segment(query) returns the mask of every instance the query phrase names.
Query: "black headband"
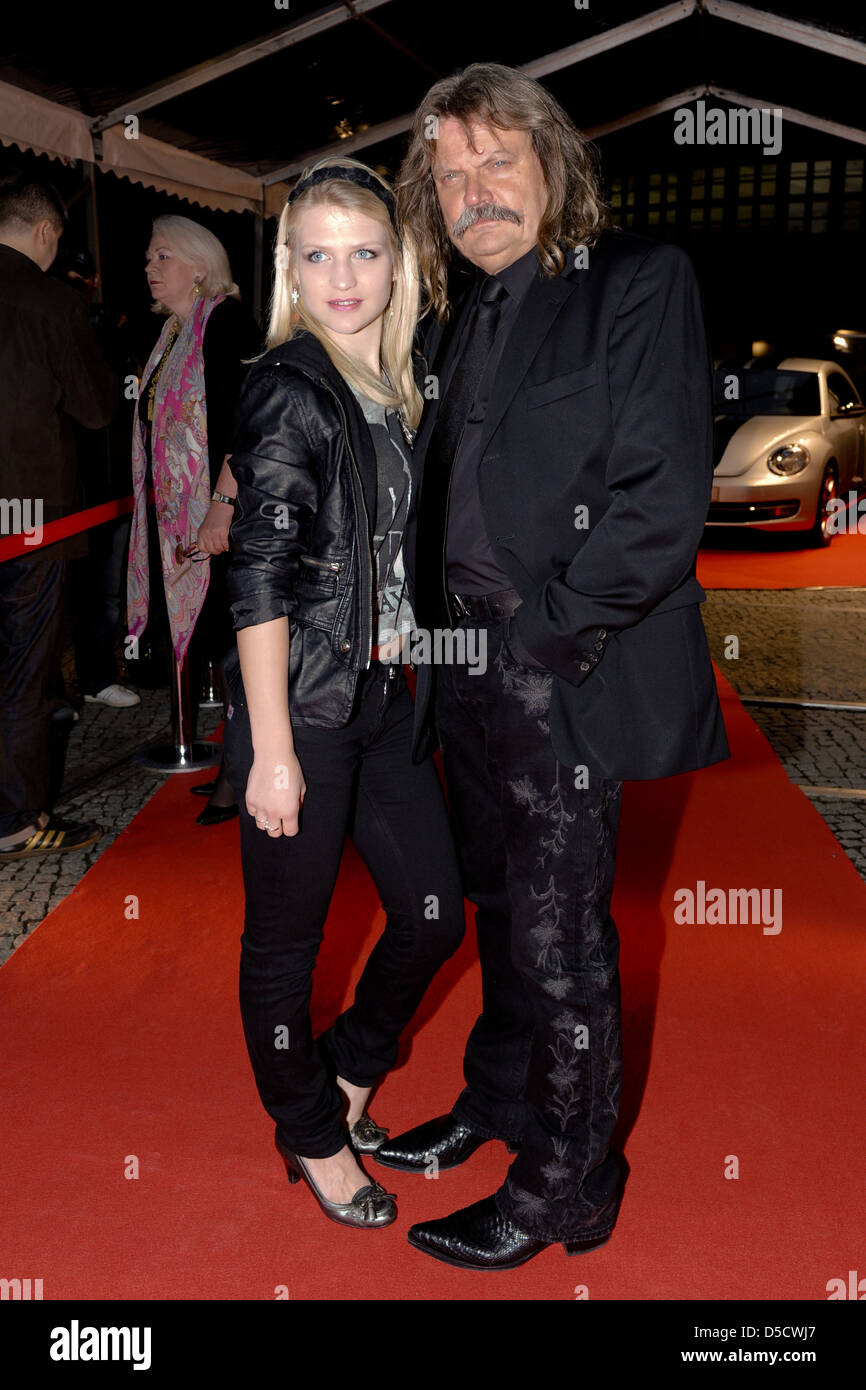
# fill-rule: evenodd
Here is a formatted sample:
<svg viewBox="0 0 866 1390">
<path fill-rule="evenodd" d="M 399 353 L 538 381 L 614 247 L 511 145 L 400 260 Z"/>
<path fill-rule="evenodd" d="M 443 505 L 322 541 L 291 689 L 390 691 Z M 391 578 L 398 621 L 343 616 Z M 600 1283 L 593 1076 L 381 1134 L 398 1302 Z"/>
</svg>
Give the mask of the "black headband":
<svg viewBox="0 0 866 1390">
<path fill-rule="evenodd" d="M 392 192 L 386 188 L 376 177 L 364 169 L 341 165 L 334 165 L 317 169 L 294 185 L 287 198 L 287 204 L 291 205 L 298 196 L 312 187 L 333 179 L 342 179 L 351 181 L 374 192 L 386 204 L 392 223 L 396 226 L 396 200 Z"/>
</svg>

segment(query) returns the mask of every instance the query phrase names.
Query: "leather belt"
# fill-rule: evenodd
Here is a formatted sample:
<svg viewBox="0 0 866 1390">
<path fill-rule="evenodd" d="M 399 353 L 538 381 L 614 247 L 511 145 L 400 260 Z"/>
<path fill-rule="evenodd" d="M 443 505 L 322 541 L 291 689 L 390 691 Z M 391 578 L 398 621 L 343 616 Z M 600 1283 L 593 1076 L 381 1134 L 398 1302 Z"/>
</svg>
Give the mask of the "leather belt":
<svg viewBox="0 0 866 1390">
<path fill-rule="evenodd" d="M 449 607 L 452 618 L 455 622 L 465 617 L 476 619 L 481 618 L 505 618 L 514 613 L 522 601 L 516 589 L 512 588 L 485 595 L 463 595 L 448 593 Z"/>
</svg>

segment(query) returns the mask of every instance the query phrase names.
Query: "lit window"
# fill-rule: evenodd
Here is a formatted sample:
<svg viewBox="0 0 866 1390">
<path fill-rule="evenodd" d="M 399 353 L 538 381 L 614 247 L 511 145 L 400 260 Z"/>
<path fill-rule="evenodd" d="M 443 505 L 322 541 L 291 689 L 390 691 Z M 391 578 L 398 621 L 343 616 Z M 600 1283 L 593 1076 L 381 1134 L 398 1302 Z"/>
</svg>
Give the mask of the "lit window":
<svg viewBox="0 0 866 1390">
<path fill-rule="evenodd" d="M 662 178 L 661 173 L 652 173 L 649 177 L 649 182 L 650 186 L 656 186 L 661 184 Z"/>
<path fill-rule="evenodd" d="M 805 178 L 795 178 L 792 176 L 789 182 L 789 191 L 791 195 L 805 195 L 807 191 L 807 182 Z"/>
<path fill-rule="evenodd" d="M 704 220 L 704 209 L 700 207 L 696 207 L 691 209 L 690 219 L 692 224 L 701 224 Z"/>
<path fill-rule="evenodd" d="M 653 225 L 658 224 L 660 219 L 660 214 L 658 210 L 650 210 L 648 213 L 648 224 Z"/>
<path fill-rule="evenodd" d="M 648 195 L 648 200 L 650 204 L 658 204 L 661 200 L 661 193 L 660 189 L 650 189 Z"/>
<path fill-rule="evenodd" d="M 829 177 L 813 178 L 813 193 L 818 194 L 826 194 L 830 192 L 830 181 Z"/>
<path fill-rule="evenodd" d="M 754 196 L 754 183 L 752 182 L 741 181 L 738 186 L 738 196 L 742 198 Z"/>
<path fill-rule="evenodd" d="M 719 206 L 715 206 L 710 209 L 710 219 L 712 224 L 718 224 L 722 222 L 723 216 L 723 208 Z"/>
</svg>

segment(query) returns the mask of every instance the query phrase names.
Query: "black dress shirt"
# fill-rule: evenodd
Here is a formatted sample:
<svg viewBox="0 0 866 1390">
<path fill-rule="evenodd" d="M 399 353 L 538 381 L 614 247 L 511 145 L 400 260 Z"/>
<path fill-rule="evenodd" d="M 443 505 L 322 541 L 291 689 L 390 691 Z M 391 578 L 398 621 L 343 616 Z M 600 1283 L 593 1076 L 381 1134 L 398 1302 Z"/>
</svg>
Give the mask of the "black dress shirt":
<svg viewBox="0 0 866 1390">
<path fill-rule="evenodd" d="M 491 549 L 482 514 L 478 482 L 481 436 L 488 403 L 498 367 L 523 298 L 539 269 L 536 250 L 534 246 L 515 262 L 497 273 L 496 278 L 508 291 L 501 304 L 497 333 L 459 443 L 452 471 L 446 538 L 447 585 L 450 592 L 465 594 L 488 594 L 512 587 L 510 580 L 497 563 Z M 443 397 L 473 330 L 482 286 L 489 277 L 479 271 L 472 304 L 445 380 L 439 384 Z"/>
</svg>

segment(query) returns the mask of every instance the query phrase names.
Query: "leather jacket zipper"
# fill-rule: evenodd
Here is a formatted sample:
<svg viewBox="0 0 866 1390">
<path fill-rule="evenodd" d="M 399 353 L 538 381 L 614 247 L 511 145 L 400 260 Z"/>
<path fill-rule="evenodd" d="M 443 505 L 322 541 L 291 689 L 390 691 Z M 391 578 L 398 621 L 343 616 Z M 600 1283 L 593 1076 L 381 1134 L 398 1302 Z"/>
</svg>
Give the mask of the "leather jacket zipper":
<svg viewBox="0 0 866 1390">
<path fill-rule="evenodd" d="M 321 567 L 329 570 L 333 572 L 340 572 L 343 568 L 343 562 L 327 561 L 314 557 L 306 555 L 301 555 L 300 560 L 304 563 Z"/>
<path fill-rule="evenodd" d="M 367 568 L 361 567 L 362 609 L 362 622 L 367 626 L 363 630 L 367 656 L 364 669 L 370 669 L 372 650 L 372 558 L 369 551 L 370 524 L 363 493 L 363 489 L 357 464 L 352 448 L 345 410 L 336 392 L 324 378 L 319 378 L 320 382 L 333 396 L 339 409 L 343 423 L 345 439 L 355 478 L 357 496 L 360 500 L 365 526 L 364 534 L 367 539 L 367 553 L 370 564 Z"/>
</svg>

